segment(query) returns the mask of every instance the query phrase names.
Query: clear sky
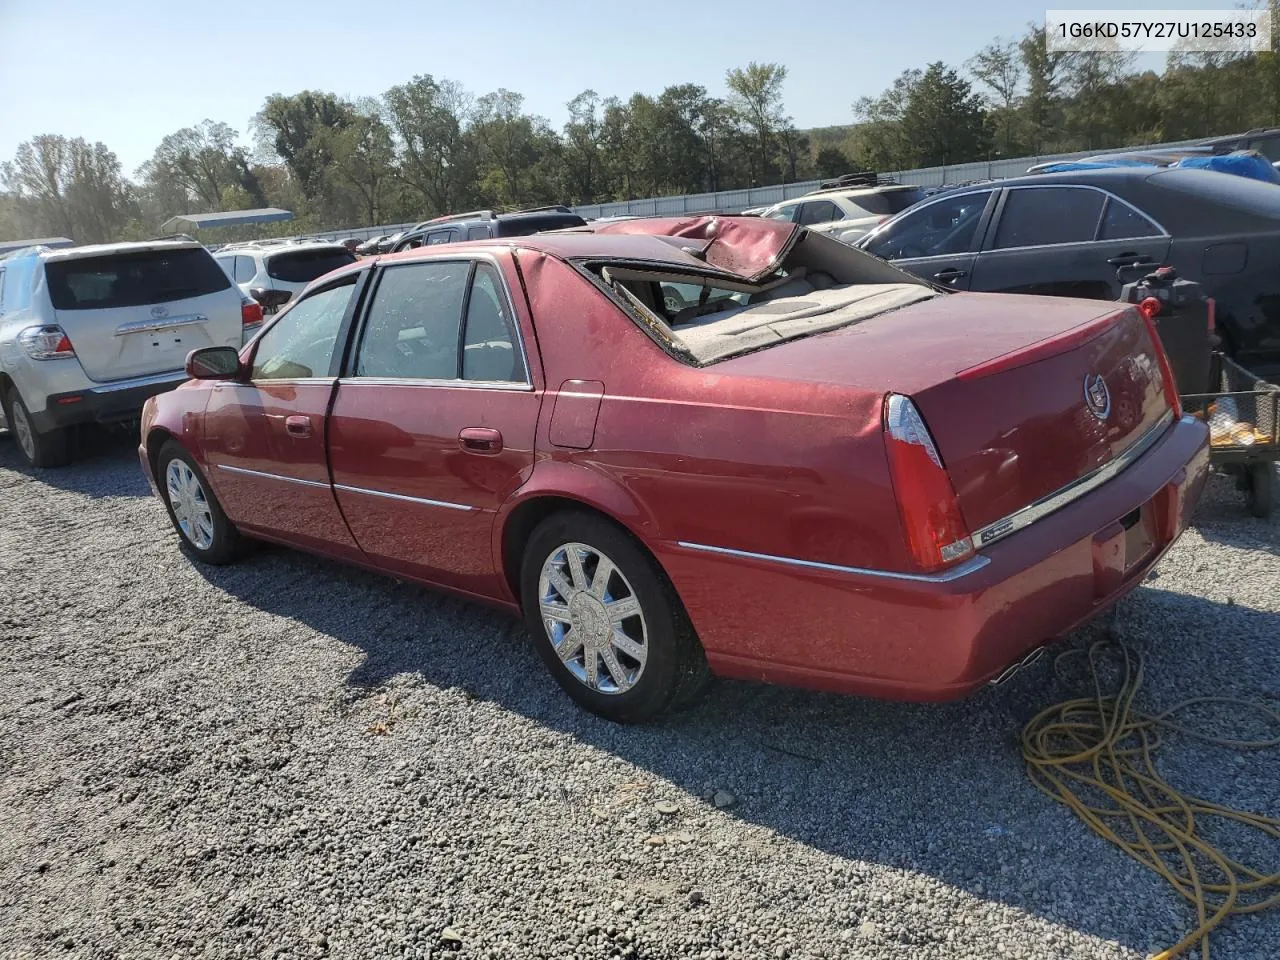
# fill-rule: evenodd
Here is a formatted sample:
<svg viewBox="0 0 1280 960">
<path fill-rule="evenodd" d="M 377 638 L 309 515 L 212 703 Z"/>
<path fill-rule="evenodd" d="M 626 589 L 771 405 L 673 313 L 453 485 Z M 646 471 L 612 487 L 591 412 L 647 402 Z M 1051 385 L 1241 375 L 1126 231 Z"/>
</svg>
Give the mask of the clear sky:
<svg viewBox="0 0 1280 960">
<path fill-rule="evenodd" d="M 103 142 L 118 154 L 128 174 L 148 158 L 163 135 L 207 118 L 227 122 L 248 141 L 248 122 L 270 93 L 322 88 L 350 98 L 377 94 L 422 72 L 455 80 L 478 95 L 503 87 L 525 94 L 527 108 L 560 126 L 566 118 L 565 102 L 588 87 L 604 96 L 655 93 L 671 83 L 695 82 L 723 95 L 725 70 L 756 60 L 786 65 L 785 105 L 800 128 L 852 122 L 852 101 L 881 92 L 902 70 L 940 59 L 956 66 L 995 37 L 1020 35 L 1031 20 L 1043 22 L 1045 6 L 1034 0 L 871 2 L 855 0 L 736 0 L 732 2 L 577 0 L 442 2 L 438 0 L 72 0 L 0 0 L 0 161 L 11 159 L 19 142 L 46 131 Z M 1124 8 L 1232 8 L 1231 0 L 1124 0 Z M 1056 0 L 1053 7 L 1104 7 L 1102 0 L 1072 4 Z"/>
</svg>

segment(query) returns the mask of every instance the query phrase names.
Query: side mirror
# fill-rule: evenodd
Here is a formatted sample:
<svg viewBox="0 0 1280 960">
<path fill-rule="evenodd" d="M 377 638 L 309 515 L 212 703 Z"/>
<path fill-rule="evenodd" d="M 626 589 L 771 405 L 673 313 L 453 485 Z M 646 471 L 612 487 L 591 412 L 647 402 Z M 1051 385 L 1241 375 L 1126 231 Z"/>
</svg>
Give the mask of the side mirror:
<svg viewBox="0 0 1280 960">
<path fill-rule="evenodd" d="M 292 293 L 288 291 L 261 288 L 257 287 L 251 289 L 250 293 L 257 302 L 262 305 L 264 312 L 275 312 L 292 298 Z"/>
<path fill-rule="evenodd" d="M 242 370 L 238 352 L 234 347 L 220 346 L 193 349 L 188 355 L 185 364 L 185 371 L 191 379 L 214 380 L 234 379 Z"/>
</svg>

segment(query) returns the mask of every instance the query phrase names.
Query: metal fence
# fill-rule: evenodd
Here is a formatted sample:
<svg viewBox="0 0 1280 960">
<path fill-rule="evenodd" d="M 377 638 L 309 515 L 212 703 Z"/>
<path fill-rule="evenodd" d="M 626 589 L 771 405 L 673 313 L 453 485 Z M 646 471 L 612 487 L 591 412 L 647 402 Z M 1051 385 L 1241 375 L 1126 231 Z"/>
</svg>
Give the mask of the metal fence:
<svg viewBox="0 0 1280 960">
<path fill-rule="evenodd" d="M 660 216 L 709 211 L 732 212 L 767 206 L 803 195 L 819 188 L 822 181 L 813 180 L 803 182 L 708 193 L 640 199 L 573 207 L 574 211 L 586 219 L 623 216 Z M 1078 152 L 986 161 L 901 171 L 883 172 L 902 183 L 925 186 L 1018 176 L 1034 165 L 1053 161 L 1079 159 L 1105 152 L 1095 150 Z M 343 229 L 318 233 L 309 236 L 337 239 L 356 237 L 363 240 L 399 232 L 415 225 L 409 223 Z M 1122 148 L 1110 152 L 1176 148 L 1201 144 L 1204 139 Z"/>
</svg>

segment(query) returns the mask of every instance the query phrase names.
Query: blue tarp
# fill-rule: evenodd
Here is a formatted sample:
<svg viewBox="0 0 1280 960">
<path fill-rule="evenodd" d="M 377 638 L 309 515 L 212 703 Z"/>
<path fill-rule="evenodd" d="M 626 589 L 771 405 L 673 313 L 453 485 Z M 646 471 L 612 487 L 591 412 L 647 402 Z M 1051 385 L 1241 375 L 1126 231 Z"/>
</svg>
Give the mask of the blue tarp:
<svg viewBox="0 0 1280 960">
<path fill-rule="evenodd" d="M 1154 165 L 1143 161 L 1124 159 L 1102 161 L 1064 161 L 1037 168 L 1036 173 L 1054 173 L 1087 170 L 1110 169 L 1121 167 L 1146 167 Z"/>
<path fill-rule="evenodd" d="M 1245 177 L 1270 183 L 1280 184 L 1280 174 L 1267 159 L 1256 153 L 1240 152 L 1226 155 L 1202 157 L 1187 157 L 1175 163 L 1174 167 L 1206 169 Z"/>
</svg>

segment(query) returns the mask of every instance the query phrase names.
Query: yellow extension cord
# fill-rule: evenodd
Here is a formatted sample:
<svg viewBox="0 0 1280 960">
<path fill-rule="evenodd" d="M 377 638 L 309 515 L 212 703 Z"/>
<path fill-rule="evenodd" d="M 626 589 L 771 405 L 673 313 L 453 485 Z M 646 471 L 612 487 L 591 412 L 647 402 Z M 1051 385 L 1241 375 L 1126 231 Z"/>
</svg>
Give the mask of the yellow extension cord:
<svg viewBox="0 0 1280 960">
<path fill-rule="evenodd" d="M 1231 704 L 1257 710 L 1280 728 L 1280 713 L 1262 704 L 1226 697 L 1194 697 L 1151 716 L 1134 709 L 1133 702 L 1143 682 L 1142 656 L 1119 640 L 1103 639 L 1086 651 L 1095 695 L 1066 701 L 1040 712 L 1022 731 L 1022 749 L 1030 778 L 1038 789 L 1072 809 L 1091 829 L 1164 878 L 1195 907 L 1199 925 L 1176 944 L 1155 955 L 1153 960 L 1169 960 L 1199 943 L 1203 960 L 1210 960 L 1209 933 L 1231 915 L 1257 912 L 1280 904 L 1280 873 L 1265 874 L 1222 853 L 1200 834 L 1200 825 L 1208 817 L 1227 818 L 1280 839 L 1280 819 L 1240 811 L 1180 793 L 1156 772 L 1152 755 L 1162 743 L 1161 731 L 1172 731 L 1212 744 L 1239 749 L 1258 749 L 1280 745 L 1280 736 L 1258 741 L 1239 741 L 1205 735 L 1171 718 L 1196 704 Z M 1115 694 L 1105 694 L 1099 672 L 1101 655 L 1118 656 L 1122 665 L 1122 680 Z M 1061 654 L 1055 667 L 1072 655 L 1085 656 L 1084 649 Z M 1091 794 L 1090 803 L 1080 798 L 1076 790 Z"/>
</svg>

